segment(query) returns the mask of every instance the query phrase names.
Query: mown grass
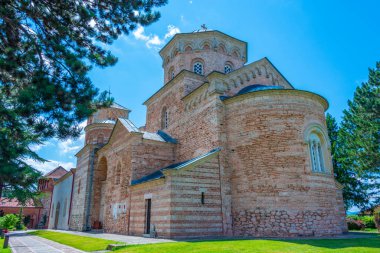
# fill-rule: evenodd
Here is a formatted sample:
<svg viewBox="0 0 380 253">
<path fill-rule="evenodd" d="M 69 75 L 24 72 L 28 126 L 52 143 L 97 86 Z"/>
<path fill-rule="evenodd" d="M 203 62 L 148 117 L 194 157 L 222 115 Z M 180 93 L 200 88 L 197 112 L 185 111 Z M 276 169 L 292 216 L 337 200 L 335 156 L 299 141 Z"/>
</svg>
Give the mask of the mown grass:
<svg viewBox="0 0 380 253">
<path fill-rule="evenodd" d="M 47 231 L 33 231 L 28 234 L 39 236 L 59 243 L 63 244 L 85 251 L 92 251 L 105 250 L 109 244 L 120 244 L 120 242 L 90 237 L 80 236 L 66 233 Z"/>
<path fill-rule="evenodd" d="M 380 252 L 380 236 L 373 235 L 369 238 L 343 239 L 333 239 L 277 240 L 222 240 L 195 241 L 185 242 L 164 243 L 143 245 L 130 245 L 115 251 L 118 253 L 206 253 L 376 253 Z M 29 234 L 37 235 L 56 242 L 68 245 L 81 250 L 90 251 L 102 250 L 106 248 L 108 244 L 113 244 L 118 243 L 114 241 L 82 236 L 50 231 L 36 231 Z"/>
<path fill-rule="evenodd" d="M 11 253 L 11 251 L 9 247 L 7 249 L 3 249 L 4 239 L 1 239 L 0 237 L 0 253 Z"/>
<path fill-rule="evenodd" d="M 181 242 L 177 243 L 168 243 L 144 245 L 127 246 L 115 252 L 120 253 L 125 252 L 132 253 L 210 253 L 376 253 L 380 253 L 380 237 L 376 238 L 350 239 L 325 239 L 303 240 L 236 240 L 214 241 Z"/>
</svg>

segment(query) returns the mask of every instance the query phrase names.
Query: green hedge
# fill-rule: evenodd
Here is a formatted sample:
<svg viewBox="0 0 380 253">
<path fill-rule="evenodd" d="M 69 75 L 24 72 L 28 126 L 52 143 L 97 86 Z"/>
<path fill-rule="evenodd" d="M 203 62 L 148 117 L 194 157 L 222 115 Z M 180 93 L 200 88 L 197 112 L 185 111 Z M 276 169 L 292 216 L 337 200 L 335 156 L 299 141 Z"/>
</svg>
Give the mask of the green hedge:
<svg viewBox="0 0 380 253">
<path fill-rule="evenodd" d="M 376 228 L 375 222 L 374 220 L 374 216 L 364 216 L 354 215 L 350 215 L 346 217 L 354 220 L 360 221 L 364 224 L 366 228 Z"/>
</svg>

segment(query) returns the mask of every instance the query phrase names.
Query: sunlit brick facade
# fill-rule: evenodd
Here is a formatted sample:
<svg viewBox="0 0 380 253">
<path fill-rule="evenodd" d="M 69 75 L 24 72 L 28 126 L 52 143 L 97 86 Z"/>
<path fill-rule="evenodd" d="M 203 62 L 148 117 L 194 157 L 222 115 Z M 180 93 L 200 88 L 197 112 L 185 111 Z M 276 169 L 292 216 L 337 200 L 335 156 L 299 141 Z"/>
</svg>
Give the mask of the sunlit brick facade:
<svg viewBox="0 0 380 253">
<path fill-rule="evenodd" d="M 177 34 L 160 52 L 163 61 L 164 75 L 163 86 L 143 104 L 147 105 L 146 127 L 138 128 L 128 118 L 130 110 L 115 104 L 110 108 L 102 110 L 88 120 L 86 131 L 86 144 L 77 155 L 77 171 L 75 177 L 70 224 L 70 229 L 77 230 L 102 229 L 106 232 L 133 235 L 145 235 L 171 238 L 209 236 L 273 236 L 277 237 L 316 236 L 340 234 L 346 231 L 341 187 L 334 179 L 328 138 L 324 113 L 328 107 L 327 101 L 317 94 L 295 89 L 281 74 L 266 57 L 247 64 L 247 43 L 217 31 L 204 31 L 192 33 Z"/>
</svg>

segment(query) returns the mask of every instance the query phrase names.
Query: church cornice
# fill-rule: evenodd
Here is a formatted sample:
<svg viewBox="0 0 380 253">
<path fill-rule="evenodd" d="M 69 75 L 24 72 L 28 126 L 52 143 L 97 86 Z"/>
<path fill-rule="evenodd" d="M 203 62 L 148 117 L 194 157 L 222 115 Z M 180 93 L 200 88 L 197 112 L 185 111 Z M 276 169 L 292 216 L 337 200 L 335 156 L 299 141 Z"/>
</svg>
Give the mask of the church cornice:
<svg viewBox="0 0 380 253">
<path fill-rule="evenodd" d="M 170 54 L 171 49 L 176 45 L 178 41 L 182 39 L 186 39 L 190 37 L 197 37 L 201 39 L 202 38 L 206 39 L 207 37 L 209 38 L 213 36 L 216 37 L 220 37 L 232 43 L 236 43 L 241 44 L 244 49 L 242 53 L 245 59 L 245 63 L 248 60 L 247 55 L 247 50 L 248 46 L 247 42 L 243 41 L 232 36 L 226 34 L 217 30 L 211 30 L 209 31 L 196 32 L 186 33 L 179 33 L 175 34 L 171 40 L 159 51 L 160 56 L 164 59 L 168 54 Z"/>
<path fill-rule="evenodd" d="M 275 89 L 273 90 L 261 90 L 257 91 L 233 96 L 222 101 L 226 104 L 228 104 L 238 102 L 246 99 L 252 97 L 259 97 L 268 95 L 270 96 L 281 95 L 279 96 L 286 95 L 297 95 L 298 97 L 302 96 L 319 102 L 323 107 L 325 111 L 328 109 L 329 105 L 327 100 L 322 96 L 318 94 L 309 91 L 292 89 Z"/>
<path fill-rule="evenodd" d="M 143 105 L 147 106 L 152 103 L 155 98 L 158 97 L 164 93 L 172 87 L 181 81 L 186 77 L 194 78 L 195 79 L 206 82 L 206 78 L 205 77 L 194 73 L 190 71 L 184 69 L 179 73 L 171 80 L 165 84 L 156 92 L 146 100 L 143 104 Z"/>
</svg>

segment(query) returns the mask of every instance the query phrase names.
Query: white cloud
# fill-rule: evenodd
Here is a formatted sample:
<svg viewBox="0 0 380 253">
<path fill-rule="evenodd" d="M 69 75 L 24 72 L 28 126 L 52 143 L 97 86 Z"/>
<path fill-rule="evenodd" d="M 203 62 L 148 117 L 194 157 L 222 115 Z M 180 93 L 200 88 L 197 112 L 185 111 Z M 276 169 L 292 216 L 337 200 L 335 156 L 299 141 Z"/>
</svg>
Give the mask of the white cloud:
<svg viewBox="0 0 380 253">
<path fill-rule="evenodd" d="M 194 1 L 190 0 L 189 3 L 192 4 L 193 2 Z"/>
<path fill-rule="evenodd" d="M 62 141 L 58 143 L 58 146 L 60 154 L 67 154 L 67 153 L 76 151 L 80 149 L 82 147 L 79 145 L 74 140 L 70 139 L 67 139 L 69 140 Z"/>
<path fill-rule="evenodd" d="M 146 46 L 149 48 L 151 48 L 151 45 L 154 45 L 158 46 L 164 43 L 164 41 L 160 39 L 157 35 L 155 35 L 149 39 L 146 43 Z"/>
<path fill-rule="evenodd" d="M 71 170 L 70 169 L 75 167 L 74 163 L 70 162 L 65 162 L 52 160 L 44 163 L 41 163 L 37 161 L 35 161 L 29 158 L 30 159 L 26 159 L 25 162 L 33 167 L 38 170 L 45 174 L 49 172 L 59 166 L 61 166 L 67 170 Z"/>
<path fill-rule="evenodd" d="M 149 40 L 149 36 L 144 35 L 144 27 L 143 27 L 139 25 L 137 29 L 133 32 L 134 37 L 139 40 L 147 41 Z"/>
<path fill-rule="evenodd" d="M 162 39 L 157 35 L 155 34 L 151 34 L 147 35 L 146 36 L 144 27 L 143 27 L 139 25 L 135 31 L 133 32 L 133 36 L 134 36 L 136 40 L 140 40 L 145 42 L 145 44 L 148 48 L 152 48 L 152 46 L 156 46 L 155 48 L 164 44 L 166 40 L 167 39 L 175 35 L 175 34 L 180 32 L 179 28 L 173 25 L 168 25 L 167 29 L 168 29 L 167 33 L 164 35 Z"/>
<path fill-rule="evenodd" d="M 174 26 L 175 25 L 169 25 L 168 28 L 168 32 L 165 34 L 164 39 L 170 38 L 171 37 L 178 33 L 180 33 L 180 29 L 179 28 Z"/>
</svg>

